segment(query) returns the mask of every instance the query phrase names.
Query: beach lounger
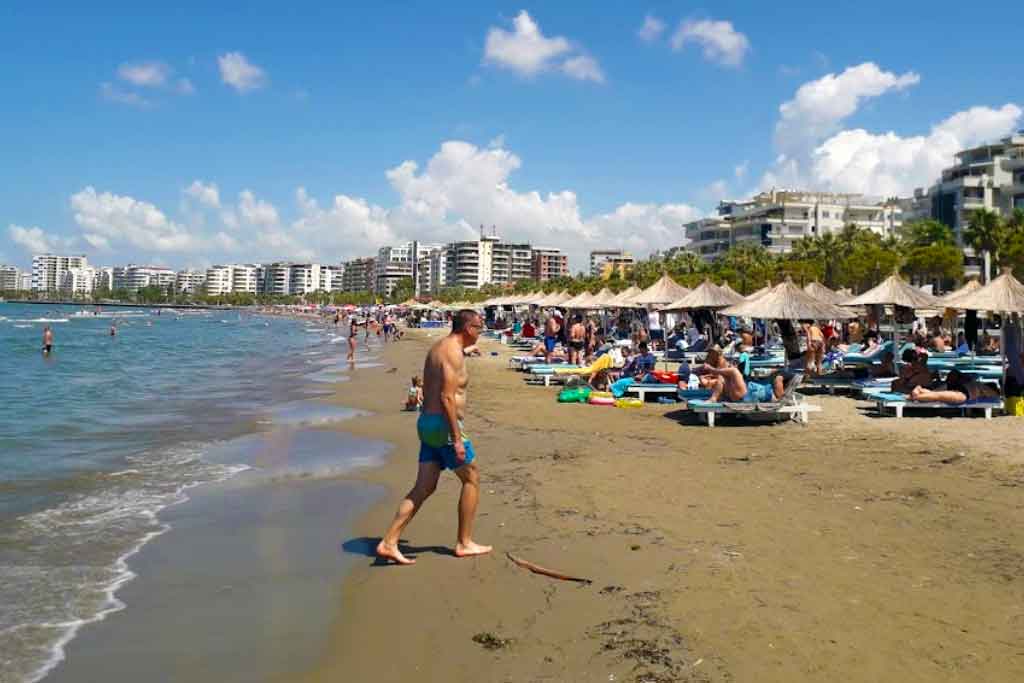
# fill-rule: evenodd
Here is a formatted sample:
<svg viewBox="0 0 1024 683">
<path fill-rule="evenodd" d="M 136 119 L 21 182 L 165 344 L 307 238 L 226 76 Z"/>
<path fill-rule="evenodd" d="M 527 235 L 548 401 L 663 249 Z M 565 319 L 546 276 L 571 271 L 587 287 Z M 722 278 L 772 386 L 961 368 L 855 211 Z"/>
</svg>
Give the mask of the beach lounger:
<svg viewBox="0 0 1024 683">
<path fill-rule="evenodd" d="M 834 395 L 837 391 L 850 391 L 856 393 L 862 392 L 866 389 L 888 390 L 895 378 L 861 378 L 835 377 L 827 375 L 806 377 L 802 386 L 809 388 L 826 389 L 830 395 Z"/>
<path fill-rule="evenodd" d="M 579 366 L 564 364 L 557 366 L 549 365 L 530 366 L 527 371 L 527 383 L 542 384 L 549 387 L 552 383 L 559 383 L 564 382 L 565 376 L 555 372 L 556 369 L 563 368 L 575 368 Z"/>
<path fill-rule="evenodd" d="M 679 390 L 677 385 L 662 383 L 633 383 L 624 390 L 628 393 L 634 394 L 642 401 L 646 401 L 647 395 L 666 396 L 677 398 Z"/>
<path fill-rule="evenodd" d="M 994 410 L 1002 410 L 1003 402 L 1001 398 L 981 399 L 955 404 L 935 402 L 912 401 L 908 395 L 888 392 L 871 393 L 871 397 L 876 403 L 880 415 L 884 415 L 886 410 L 892 409 L 897 419 L 903 418 L 904 410 L 908 408 L 932 411 L 951 410 L 960 410 L 965 417 L 972 410 L 978 410 L 983 411 L 985 419 L 991 419 Z"/>
<path fill-rule="evenodd" d="M 708 400 L 687 400 L 687 407 L 697 413 L 703 414 L 709 428 L 714 428 L 717 415 L 723 414 L 740 415 L 753 419 L 776 421 L 783 419 L 794 419 L 803 424 L 808 423 L 808 413 L 821 411 L 820 406 L 806 403 L 803 396 L 795 392 L 803 383 L 803 374 L 797 374 L 790 382 L 784 394 L 778 401 L 759 403 L 735 402 L 712 402 Z"/>
</svg>

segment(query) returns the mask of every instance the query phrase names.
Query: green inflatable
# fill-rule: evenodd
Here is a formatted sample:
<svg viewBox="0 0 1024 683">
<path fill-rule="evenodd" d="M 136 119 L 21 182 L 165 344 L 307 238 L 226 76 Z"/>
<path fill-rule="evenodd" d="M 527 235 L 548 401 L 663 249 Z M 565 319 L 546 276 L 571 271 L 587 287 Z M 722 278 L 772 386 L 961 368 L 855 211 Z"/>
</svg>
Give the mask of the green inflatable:
<svg viewBox="0 0 1024 683">
<path fill-rule="evenodd" d="M 557 400 L 561 403 L 586 403 L 591 392 L 591 387 L 587 386 L 564 388 L 559 394 Z"/>
</svg>

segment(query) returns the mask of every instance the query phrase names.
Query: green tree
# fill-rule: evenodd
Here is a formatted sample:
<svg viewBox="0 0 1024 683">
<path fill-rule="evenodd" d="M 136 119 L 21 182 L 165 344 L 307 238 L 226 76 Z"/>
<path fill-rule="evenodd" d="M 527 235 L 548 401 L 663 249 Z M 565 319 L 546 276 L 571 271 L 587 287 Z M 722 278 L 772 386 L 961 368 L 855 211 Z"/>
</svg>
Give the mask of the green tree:
<svg viewBox="0 0 1024 683">
<path fill-rule="evenodd" d="M 931 282 L 939 284 L 938 289 L 946 289 L 948 284 L 962 276 L 963 272 L 963 255 L 961 249 L 954 244 L 938 242 L 922 246 L 914 246 L 909 249 L 901 271 L 912 280 L 922 284 Z"/>
<path fill-rule="evenodd" d="M 950 227 L 938 221 L 931 219 L 911 221 L 903 225 L 900 231 L 900 240 L 909 246 L 927 246 L 933 244 L 955 245 L 956 241 L 954 233 Z"/>
<path fill-rule="evenodd" d="M 1010 235 L 1005 222 L 999 214 L 987 209 L 979 209 L 972 213 L 967 226 L 963 233 L 964 240 L 969 246 L 982 253 L 988 253 L 993 263 L 998 265 L 1000 251 Z M 985 275 L 990 276 L 991 272 Z"/>
</svg>

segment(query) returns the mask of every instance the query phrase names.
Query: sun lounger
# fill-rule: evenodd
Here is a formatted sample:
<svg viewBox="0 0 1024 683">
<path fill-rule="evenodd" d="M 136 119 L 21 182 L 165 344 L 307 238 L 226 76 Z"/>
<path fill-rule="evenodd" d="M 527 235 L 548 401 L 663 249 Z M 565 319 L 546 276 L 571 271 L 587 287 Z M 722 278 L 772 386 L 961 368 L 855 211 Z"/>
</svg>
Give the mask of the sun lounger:
<svg viewBox="0 0 1024 683">
<path fill-rule="evenodd" d="M 565 364 L 561 364 L 557 366 L 551 365 L 538 365 L 530 366 L 527 370 L 527 382 L 531 383 L 542 384 L 549 387 L 552 383 L 559 383 L 565 381 L 565 376 L 557 374 L 555 370 L 561 368 L 575 368 L 579 366 Z"/>
<path fill-rule="evenodd" d="M 895 378 L 855 378 L 830 376 L 825 375 L 806 377 L 803 383 L 803 387 L 824 389 L 833 395 L 838 391 L 862 392 L 866 389 L 888 390 Z"/>
<path fill-rule="evenodd" d="M 754 419 L 766 419 L 774 421 L 787 418 L 796 420 L 803 424 L 808 423 L 808 413 L 821 411 L 820 406 L 806 403 L 802 395 L 795 392 L 803 382 L 803 374 L 797 374 L 790 382 L 784 394 L 778 401 L 759 403 L 735 402 L 714 402 L 699 399 L 687 401 L 687 407 L 697 413 L 703 414 L 709 427 L 714 427 L 717 415 L 723 414 L 740 415 Z"/>
<path fill-rule="evenodd" d="M 625 389 L 626 393 L 634 394 L 642 401 L 646 401 L 647 394 L 648 395 L 677 397 L 679 390 L 676 385 L 663 383 L 634 383 Z"/>
<path fill-rule="evenodd" d="M 870 396 L 876 403 L 879 413 L 883 415 L 887 409 L 892 409 L 897 419 L 901 419 L 906 408 L 932 411 L 951 410 L 960 410 L 965 417 L 971 410 L 979 410 L 984 412 L 985 419 L 991 419 L 993 410 L 1002 410 L 1003 402 L 1001 398 L 981 399 L 956 404 L 937 402 L 912 401 L 908 395 L 888 392 L 877 392 Z"/>
</svg>

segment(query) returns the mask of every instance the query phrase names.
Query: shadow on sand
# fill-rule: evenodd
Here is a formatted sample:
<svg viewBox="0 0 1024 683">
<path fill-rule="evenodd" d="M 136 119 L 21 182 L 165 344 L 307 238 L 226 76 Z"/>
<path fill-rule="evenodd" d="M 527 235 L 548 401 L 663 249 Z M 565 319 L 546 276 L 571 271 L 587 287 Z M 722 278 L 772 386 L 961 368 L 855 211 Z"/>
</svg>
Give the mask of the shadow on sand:
<svg viewBox="0 0 1024 683">
<path fill-rule="evenodd" d="M 374 559 L 370 566 L 399 566 L 376 557 L 376 548 L 380 541 L 380 537 L 367 537 L 363 536 L 346 540 L 341 545 L 342 552 Z M 399 540 L 399 550 L 410 559 L 415 559 L 420 553 L 432 553 L 444 556 L 454 557 L 454 549 L 443 546 L 417 546 L 411 545 L 405 541 Z"/>
</svg>

